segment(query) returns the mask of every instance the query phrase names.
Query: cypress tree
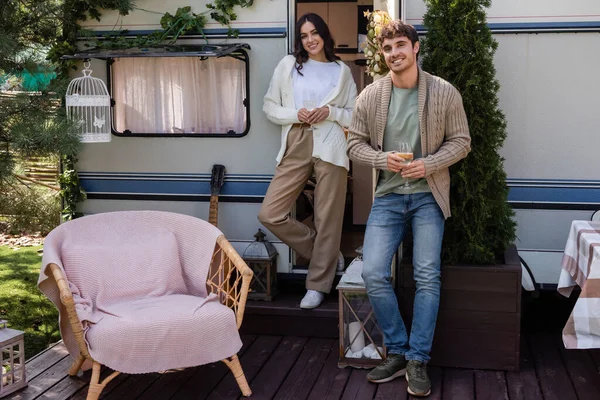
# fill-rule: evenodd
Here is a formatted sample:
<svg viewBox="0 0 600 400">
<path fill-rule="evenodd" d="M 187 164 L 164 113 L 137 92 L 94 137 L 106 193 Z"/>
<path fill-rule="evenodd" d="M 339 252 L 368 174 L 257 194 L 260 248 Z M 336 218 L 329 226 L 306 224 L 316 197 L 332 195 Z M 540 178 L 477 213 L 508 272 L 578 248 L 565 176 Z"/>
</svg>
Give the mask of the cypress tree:
<svg viewBox="0 0 600 400">
<path fill-rule="evenodd" d="M 512 218 L 514 213 L 507 202 L 508 192 L 505 173 L 499 151 L 506 137 L 506 123 L 504 115 L 499 108 L 497 93 L 500 87 L 493 62 L 493 57 L 498 45 L 486 23 L 486 10 L 491 4 L 491 0 L 424 0 L 428 8 L 423 21 L 428 33 L 422 43 L 423 55 L 423 69 L 452 83 L 461 93 L 472 139 L 471 152 L 468 157 L 451 167 L 451 208 L 452 216 L 446 223 L 443 260 L 447 263 L 464 263 L 489 264 L 502 261 L 502 253 L 514 241 L 516 225 Z"/>
</svg>

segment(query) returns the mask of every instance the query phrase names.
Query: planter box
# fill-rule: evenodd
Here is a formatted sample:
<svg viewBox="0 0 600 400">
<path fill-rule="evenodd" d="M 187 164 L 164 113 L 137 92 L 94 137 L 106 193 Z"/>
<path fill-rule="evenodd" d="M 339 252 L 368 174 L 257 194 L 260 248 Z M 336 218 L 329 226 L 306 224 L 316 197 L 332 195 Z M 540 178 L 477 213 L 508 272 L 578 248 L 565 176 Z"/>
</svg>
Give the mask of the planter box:
<svg viewBox="0 0 600 400">
<path fill-rule="evenodd" d="M 521 292 L 521 265 L 516 248 L 513 244 L 505 253 L 505 263 L 500 265 L 468 265 L 442 266 L 442 280 L 440 306 L 431 356 L 430 365 L 449 367 L 503 370 L 515 371 L 519 369 L 520 342 Z M 402 315 L 408 327 L 412 319 L 415 290 L 412 264 L 401 263 L 397 293 Z"/>
</svg>

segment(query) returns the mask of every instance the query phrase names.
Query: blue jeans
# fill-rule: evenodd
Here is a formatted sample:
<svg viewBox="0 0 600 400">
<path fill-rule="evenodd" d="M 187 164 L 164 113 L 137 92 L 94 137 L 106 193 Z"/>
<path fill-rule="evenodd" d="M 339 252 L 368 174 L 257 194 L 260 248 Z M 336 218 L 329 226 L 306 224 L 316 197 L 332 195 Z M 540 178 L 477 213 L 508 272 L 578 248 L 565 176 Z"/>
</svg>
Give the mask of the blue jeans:
<svg viewBox="0 0 600 400">
<path fill-rule="evenodd" d="M 445 221 L 441 210 L 431 193 L 420 193 L 403 195 L 392 193 L 384 196 L 375 198 L 367 224 L 363 249 L 363 277 L 369 298 L 379 325 L 382 330 L 388 353 L 405 355 L 406 360 L 429 361 L 439 305 L 441 280 L 440 279 L 441 250 Z M 412 327 L 409 340 L 405 325 L 402 319 L 394 289 L 391 283 L 391 262 L 404 236 L 406 226 L 409 221 L 412 225 L 413 235 L 413 255 L 414 277 L 416 283 Z"/>
</svg>

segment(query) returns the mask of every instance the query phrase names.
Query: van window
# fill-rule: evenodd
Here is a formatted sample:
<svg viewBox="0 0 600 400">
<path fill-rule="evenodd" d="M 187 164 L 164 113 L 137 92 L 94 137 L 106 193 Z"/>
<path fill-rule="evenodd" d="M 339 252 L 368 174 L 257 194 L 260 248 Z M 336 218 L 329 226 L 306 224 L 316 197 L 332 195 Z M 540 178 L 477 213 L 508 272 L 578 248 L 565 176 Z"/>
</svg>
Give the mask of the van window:
<svg viewBox="0 0 600 400">
<path fill-rule="evenodd" d="M 249 131 L 248 92 L 248 67 L 247 52 L 235 54 L 218 57 L 187 56 L 177 57 L 121 57 L 112 59 L 109 70 L 109 81 L 113 103 L 113 130 L 117 136 L 242 136 Z"/>
</svg>

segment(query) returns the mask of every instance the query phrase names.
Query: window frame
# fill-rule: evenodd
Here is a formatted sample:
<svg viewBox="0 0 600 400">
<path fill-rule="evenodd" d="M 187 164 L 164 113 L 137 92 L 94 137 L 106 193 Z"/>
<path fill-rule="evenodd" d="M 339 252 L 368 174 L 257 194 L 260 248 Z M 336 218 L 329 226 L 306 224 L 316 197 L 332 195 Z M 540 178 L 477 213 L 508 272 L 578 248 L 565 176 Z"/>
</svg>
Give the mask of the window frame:
<svg viewBox="0 0 600 400">
<path fill-rule="evenodd" d="M 107 87 L 111 103 L 111 134 L 118 137 L 158 137 L 209 138 L 237 138 L 246 136 L 249 132 L 251 127 L 250 108 L 250 61 L 248 51 L 251 47 L 246 43 L 233 43 L 231 44 L 177 45 L 172 45 L 155 48 L 112 50 L 101 52 L 92 52 L 63 56 L 66 59 L 83 59 L 87 60 L 94 58 L 106 60 Z M 220 133 L 204 133 L 200 132 L 190 133 L 133 133 L 127 129 L 122 132 L 115 130 L 114 112 L 115 102 L 113 96 L 112 73 L 111 68 L 115 58 L 131 58 L 133 57 L 197 57 L 201 59 L 206 59 L 210 57 L 232 57 L 245 63 L 245 72 L 246 76 L 244 105 L 246 109 L 246 122 L 244 131 L 239 133 L 231 131 Z"/>
</svg>

